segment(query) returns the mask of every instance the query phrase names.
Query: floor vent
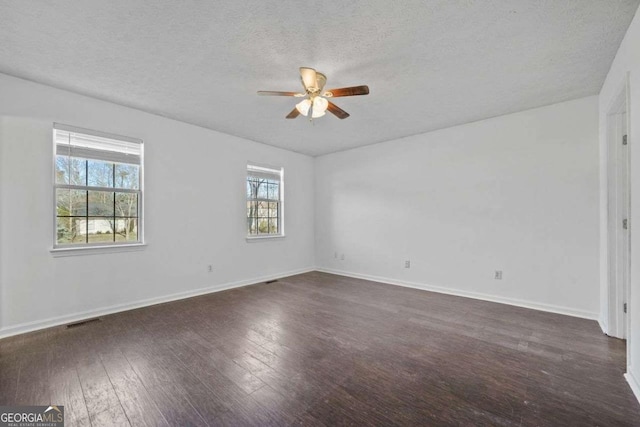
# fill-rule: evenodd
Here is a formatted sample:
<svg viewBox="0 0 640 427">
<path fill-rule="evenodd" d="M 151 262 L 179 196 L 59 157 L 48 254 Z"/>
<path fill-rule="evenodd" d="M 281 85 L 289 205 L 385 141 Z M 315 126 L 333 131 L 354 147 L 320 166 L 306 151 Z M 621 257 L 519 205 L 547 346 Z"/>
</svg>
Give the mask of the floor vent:
<svg viewBox="0 0 640 427">
<path fill-rule="evenodd" d="M 267 284 L 278 282 L 278 280 L 276 279 L 272 280 L 271 280 L 264 282 Z"/>
<path fill-rule="evenodd" d="M 101 321 L 101 319 L 99 318 L 92 318 L 94 319 L 90 319 L 77 322 L 68 324 L 66 326 L 67 329 L 82 326 L 87 324 Z"/>
</svg>

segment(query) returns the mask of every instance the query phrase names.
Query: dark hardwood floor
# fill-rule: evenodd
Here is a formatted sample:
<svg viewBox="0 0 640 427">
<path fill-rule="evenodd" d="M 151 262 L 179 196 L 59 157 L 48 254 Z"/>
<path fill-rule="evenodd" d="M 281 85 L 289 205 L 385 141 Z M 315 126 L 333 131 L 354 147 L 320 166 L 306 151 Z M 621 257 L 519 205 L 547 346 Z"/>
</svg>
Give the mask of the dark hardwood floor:
<svg viewBox="0 0 640 427">
<path fill-rule="evenodd" d="M 282 279 L 274 283 L 256 285 L 107 316 L 100 321 L 69 329 L 59 327 L 0 340 L 0 405 L 27 404 L 64 404 L 67 425 L 111 426 L 116 425 L 184 426 L 189 425 L 396 425 L 613 426 L 640 425 L 640 407 L 624 379 L 625 342 L 604 336 L 594 321 L 314 272 Z"/>
</svg>

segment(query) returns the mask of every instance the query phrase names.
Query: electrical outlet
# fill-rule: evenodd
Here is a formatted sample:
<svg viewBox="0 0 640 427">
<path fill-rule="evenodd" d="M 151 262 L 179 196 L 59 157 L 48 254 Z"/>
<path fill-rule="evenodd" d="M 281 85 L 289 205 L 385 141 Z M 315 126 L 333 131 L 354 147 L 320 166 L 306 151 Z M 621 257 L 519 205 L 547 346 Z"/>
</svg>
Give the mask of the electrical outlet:
<svg viewBox="0 0 640 427">
<path fill-rule="evenodd" d="M 213 267 L 210 263 L 210 265 L 208 265 L 208 271 L 209 273 L 213 272 Z"/>
<path fill-rule="evenodd" d="M 345 259 L 345 255 L 343 254 L 342 253 L 340 259 L 344 261 Z"/>
<path fill-rule="evenodd" d="M 501 270 L 496 270 L 495 272 L 494 279 L 497 280 L 502 280 L 503 276 L 503 271 Z"/>
<path fill-rule="evenodd" d="M 408 268 L 406 269 L 410 268 L 410 260 L 406 260 L 404 263 L 404 268 Z"/>
</svg>

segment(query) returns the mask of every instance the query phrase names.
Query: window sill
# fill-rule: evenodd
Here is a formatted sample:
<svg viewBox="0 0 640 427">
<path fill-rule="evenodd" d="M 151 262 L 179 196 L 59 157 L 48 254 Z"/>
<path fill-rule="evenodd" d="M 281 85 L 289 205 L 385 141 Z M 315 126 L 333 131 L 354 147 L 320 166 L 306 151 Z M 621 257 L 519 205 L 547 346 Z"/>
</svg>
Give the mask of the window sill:
<svg viewBox="0 0 640 427">
<path fill-rule="evenodd" d="M 276 235 L 256 236 L 247 236 L 246 239 L 247 242 L 255 242 L 273 240 L 282 239 L 286 238 L 284 234 L 280 235 Z"/>
<path fill-rule="evenodd" d="M 135 244 L 100 246 L 95 246 L 59 248 L 53 248 L 49 250 L 53 257 L 79 256 L 100 254 L 139 251 L 143 250 L 148 245 L 145 243 L 137 243 Z"/>
</svg>

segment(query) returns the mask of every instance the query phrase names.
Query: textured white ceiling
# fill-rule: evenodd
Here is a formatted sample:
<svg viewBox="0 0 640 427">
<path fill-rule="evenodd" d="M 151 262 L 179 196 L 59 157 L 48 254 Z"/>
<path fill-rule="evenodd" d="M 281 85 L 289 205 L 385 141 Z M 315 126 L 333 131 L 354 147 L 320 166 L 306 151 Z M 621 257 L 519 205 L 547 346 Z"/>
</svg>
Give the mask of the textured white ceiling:
<svg viewBox="0 0 640 427">
<path fill-rule="evenodd" d="M 2 0 L 0 4 L 0 72 L 6 73 L 302 153 L 317 155 L 369 144 L 598 93 L 611 62 L 640 0 L 520 0 L 364 1 L 324 0 L 320 2 L 245 0 L 239 1 L 97 0 L 38 1 Z M 300 90 L 298 66 L 314 67 L 328 76 L 327 88 L 369 84 L 371 95 L 338 99 L 334 102 L 352 115 L 343 121 L 328 114 L 311 124 L 303 118 L 284 120 L 297 101 L 293 98 L 256 96 L 256 90 Z"/>
</svg>

